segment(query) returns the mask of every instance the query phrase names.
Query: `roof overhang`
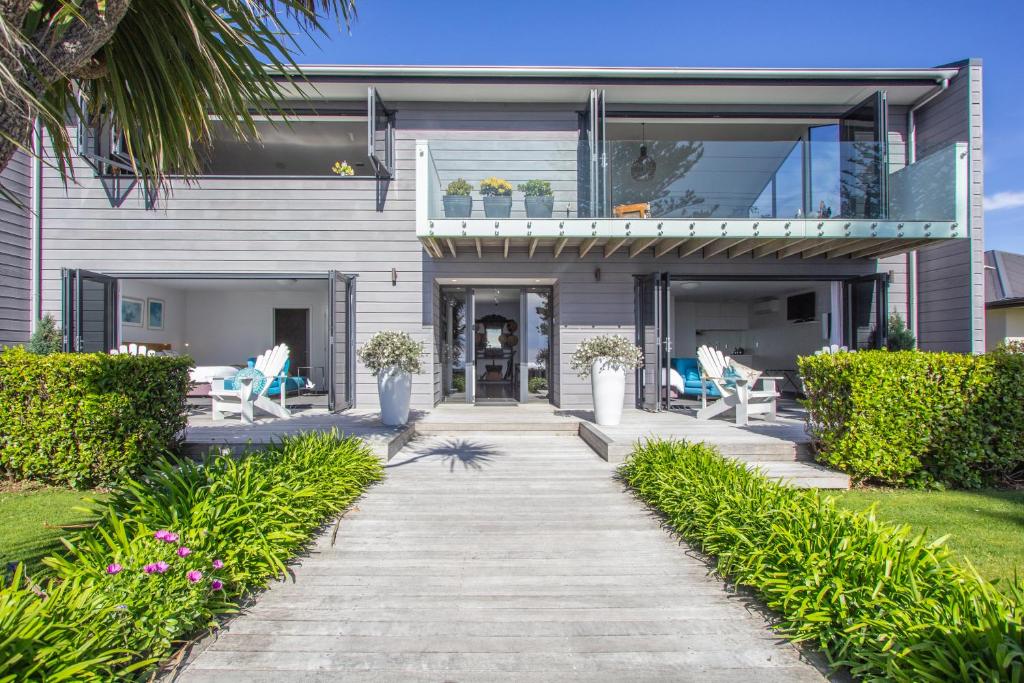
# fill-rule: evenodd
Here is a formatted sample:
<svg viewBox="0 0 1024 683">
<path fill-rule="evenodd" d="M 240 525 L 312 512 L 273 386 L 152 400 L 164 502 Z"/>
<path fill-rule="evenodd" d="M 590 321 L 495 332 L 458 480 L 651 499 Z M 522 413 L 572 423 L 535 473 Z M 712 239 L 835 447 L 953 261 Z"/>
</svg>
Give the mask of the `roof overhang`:
<svg viewBox="0 0 1024 683">
<path fill-rule="evenodd" d="M 994 310 L 1001 309 L 1024 307 L 1024 297 L 1018 297 L 1016 298 L 1010 298 L 987 302 L 985 304 L 985 308 Z"/>
<path fill-rule="evenodd" d="M 878 89 L 887 89 L 891 105 L 911 104 L 959 71 L 953 67 L 914 69 L 781 69 L 747 68 L 475 66 L 473 66 L 302 65 L 300 70 L 310 83 L 294 85 L 296 95 L 334 99 L 364 99 L 366 83 L 373 83 L 383 98 L 391 102 L 438 101 L 472 101 L 550 103 L 583 102 L 592 87 L 605 88 L 607 105 L 624 104 L 737 104 L 842 106 L 854 104 Z M 298 71 L 278 72 L 292 77 Z"/>
</svg>

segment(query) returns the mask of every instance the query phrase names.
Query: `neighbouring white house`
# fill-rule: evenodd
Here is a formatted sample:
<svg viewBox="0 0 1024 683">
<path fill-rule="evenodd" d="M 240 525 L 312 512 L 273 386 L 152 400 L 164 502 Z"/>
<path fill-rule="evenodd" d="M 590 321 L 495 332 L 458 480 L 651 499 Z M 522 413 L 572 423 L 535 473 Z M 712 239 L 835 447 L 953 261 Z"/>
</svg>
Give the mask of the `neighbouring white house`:
<svg viewBox="0 0 1024 683">
<path fill-rule="evenodd" d="M 1005 251 L 991 250 L 985 252 L 985 306 L 986 350 L 992 350 L 1005 341 L 1024 340 L 1024 255 Z"/>
</svg>

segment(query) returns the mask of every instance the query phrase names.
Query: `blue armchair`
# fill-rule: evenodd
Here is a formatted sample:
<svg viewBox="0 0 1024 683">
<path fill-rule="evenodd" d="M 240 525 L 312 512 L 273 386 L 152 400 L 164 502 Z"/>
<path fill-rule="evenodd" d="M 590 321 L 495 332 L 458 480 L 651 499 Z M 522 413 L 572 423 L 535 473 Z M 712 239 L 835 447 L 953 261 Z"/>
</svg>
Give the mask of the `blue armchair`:
<svg viewBox="0 0 1024 683">
<path fill-rule="evenodd" d="M 684 386 L 683 395 L 692 398 L 700 398 L 702 394 L 702 384 L 700 366 L 698 359 L 694 358 L 677 357 L 671 359 L 671 367 L 683 378 Z M 707 397 L 720 398 L 721 394 L 711 382 L 707 380 L 705 384 Z"/>
</svg>

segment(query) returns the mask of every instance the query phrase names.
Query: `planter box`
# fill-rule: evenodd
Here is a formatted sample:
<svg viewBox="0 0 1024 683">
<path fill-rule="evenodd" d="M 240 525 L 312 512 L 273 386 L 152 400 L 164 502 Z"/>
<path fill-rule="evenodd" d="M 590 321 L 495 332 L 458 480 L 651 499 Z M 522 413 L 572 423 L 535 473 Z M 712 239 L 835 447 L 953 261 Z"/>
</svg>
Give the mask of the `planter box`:
<svg viewBox="0 0 1024 683">
<path fill-rule="evenodd" d="M 483 200 L 485 216 L 489 218 L 508 218 L 511 212 L 512 200 L 512 196 L 485 196 Z"/>
<path fill-rule="evenodd" d="M 550 218 L 553 213 L 553 196 L 548 195 L 546 196 L 526 196 L 524 201 L 526 214 L 526 218 Z"/>
<path fill-rule="evenodd" d="M 443 202 L 444 212 L 446 218 L 467 218 L 471 217 L 473 204 L 473 197 L 468 195 L 443 195 Z"/>
</svg>

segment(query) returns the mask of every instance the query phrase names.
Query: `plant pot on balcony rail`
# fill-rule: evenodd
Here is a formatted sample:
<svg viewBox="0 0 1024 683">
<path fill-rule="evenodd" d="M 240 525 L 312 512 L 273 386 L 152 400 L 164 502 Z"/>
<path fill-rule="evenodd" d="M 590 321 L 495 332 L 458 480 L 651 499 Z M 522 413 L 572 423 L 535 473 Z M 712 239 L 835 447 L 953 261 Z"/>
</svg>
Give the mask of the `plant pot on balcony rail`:
<svg viewBox="0 0 1024 683">
<path fill-rule="evenodd" d="M 508 218 L 511 212 L 512 200 L 512 196 L 484 196 L 483 200 L 485 216 L 488 218 Z"/>
<path fill-rule="evenodd" d="M 473 197 L 466 195 L 443 195 L 443 202 L 444 212 L 446 218 L 467 218 L 471 217 L 473 204 Z"/>
<path fill-rule="evenodd" d="M 551 218 L 553 213 L 553 196 L 548 195 L 544 196 L 527 196 L 524 198 L 526 218 Z"/>
</svg>

